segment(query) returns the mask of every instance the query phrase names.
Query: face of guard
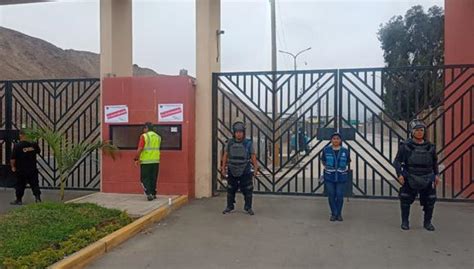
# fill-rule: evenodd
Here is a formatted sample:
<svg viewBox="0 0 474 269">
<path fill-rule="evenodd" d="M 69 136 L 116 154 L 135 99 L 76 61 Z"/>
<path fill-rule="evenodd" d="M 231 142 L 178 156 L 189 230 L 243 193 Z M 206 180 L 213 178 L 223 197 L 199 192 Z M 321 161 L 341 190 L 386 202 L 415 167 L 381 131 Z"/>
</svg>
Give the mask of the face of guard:
<svg viewBox="0 0 474 269">
<path fill-rule="evenodd" d="M 240 141 L 244 139 L 244 132 L 240 130 L 239 130 L 235 132 L 235 138 L 239 141 Z"/>
<path fill-rule="evenodd" d="M 413 137 L 418 140 L 422 140 L 424 137 L 425 133 L 425 129 L 421 127 L 419 128 L 415 128 L 413 131 Z"/>
<path fill-rule="evenodd" d="M 342 141 L 340 137 L 341 136 L 335 135 L 331 138 L 331 142 L 334 147 L 337 147 L 341 145 Z"/>
</svg>

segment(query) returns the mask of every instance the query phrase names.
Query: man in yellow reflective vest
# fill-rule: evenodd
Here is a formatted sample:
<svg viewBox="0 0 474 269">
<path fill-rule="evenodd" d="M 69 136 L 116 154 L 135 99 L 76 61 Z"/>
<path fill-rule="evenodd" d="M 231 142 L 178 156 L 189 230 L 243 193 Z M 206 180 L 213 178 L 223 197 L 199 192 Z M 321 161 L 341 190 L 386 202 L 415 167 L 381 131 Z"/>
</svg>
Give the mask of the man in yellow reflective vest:
<svg viewBox="0 0 474 269">
<path fill-rule="evenodd" d="M 153 126 L 151 122 L 146 122 L 143 129 L 143 133 L 140 137 L 140 139 L 136 156 L 134 160 L 136 165 L 140 164 L 140 172 L 141 182 L 146 196 L 148 201 L 156 200 L 156 189 L 159 171 L 160 155 L 161 137 L 157 133 L 153 131 Z"/>
</svg>

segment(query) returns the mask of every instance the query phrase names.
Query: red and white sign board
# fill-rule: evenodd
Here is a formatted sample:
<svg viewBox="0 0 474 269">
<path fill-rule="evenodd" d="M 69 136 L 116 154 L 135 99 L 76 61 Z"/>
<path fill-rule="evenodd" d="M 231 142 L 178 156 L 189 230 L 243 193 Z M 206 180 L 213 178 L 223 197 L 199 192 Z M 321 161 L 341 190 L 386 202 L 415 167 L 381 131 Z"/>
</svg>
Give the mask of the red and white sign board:
<svg viewBox="0 0 474 269">
<path fill-rule="evenodd" d="M 128 115 L 129 117 L 128 107 L 125 105 L 113 105 L 109 106 L 105 106 L 104 114 L 105 118 L 105 123 L 128 123 Z"/>
<path fill-rule="evenodd" d="M 159 104 L 158 107 L 158 116 L 159 122 L 182 122 L 183 120 L 183 104 Z"/>
</svg>

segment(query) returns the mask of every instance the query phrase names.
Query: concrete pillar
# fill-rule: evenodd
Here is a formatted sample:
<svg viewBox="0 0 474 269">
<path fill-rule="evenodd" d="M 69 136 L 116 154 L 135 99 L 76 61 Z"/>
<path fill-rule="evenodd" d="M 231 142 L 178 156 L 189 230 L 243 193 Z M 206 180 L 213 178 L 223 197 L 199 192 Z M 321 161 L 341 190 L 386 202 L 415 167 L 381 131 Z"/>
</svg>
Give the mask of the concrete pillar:
<svg viewBox="0 0 474 269">
<path fill-rule="evenodd" d="M 220 63 L 218 47 L 218 43 L 219 36 L 217 32 L 220 28 L 220 0 L 196 0 L 196 76 L 197 80 L 196 101 L 196 154 L 195 189 L 197 198 L 212 196 L 212 95 L 212 72 L 220 72 Z"/>
<path fill-rule="evenodd" d="M 101 45 L 100 58 L 100 72 L 101 78 L 112 76 L 133 76 L 132 41 L 132 0 L 101 0 L 100 5 L 100 41 Z"/>
</svg>

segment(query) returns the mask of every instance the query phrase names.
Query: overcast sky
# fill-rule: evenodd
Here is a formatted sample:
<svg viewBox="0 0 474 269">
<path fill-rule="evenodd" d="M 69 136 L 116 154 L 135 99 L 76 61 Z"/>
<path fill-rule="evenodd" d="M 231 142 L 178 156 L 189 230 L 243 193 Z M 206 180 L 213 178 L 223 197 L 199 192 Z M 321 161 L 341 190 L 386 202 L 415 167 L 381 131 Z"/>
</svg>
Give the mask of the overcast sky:
<svg viewBox="0 0 474 269">
<path fill-rule="evenodd" d="M 426 9 L 434 5 L 444 7 L 444 0 L 299 0 L 277 0 L 277 39 L 278 49 L 294 52 L 310 47 L 313 49 L 299 56 L 298 69 L 320 69 L 354 67 L 372 67 L 383 66 L 383 53 L 376 35 L 379 25 L 386 22 L 394 15 L 403 15 L 411 6 L 420 4 Z M 133 0 L 134 63 L 155 69 L 158 73 L 177 74 L 181 68 L 187 69 L 195 75 L 195 7 L 194 0 Z M 62 48 L 99 52 L 99 0 L 69 1 L 23 5 L 0 6 L 0 25 L 46 40 Z M 271 66 L 270 56 L 270 9 L 268 0 L 242 0 L 238 1 L 222 0 L 222 29 L 226 31 L 222 38 L 222 71 L 240 71 L 269 70 Z M 278 54 L 278 66 L 280 70 L 293 69 L 292 60 L 286 55 Z"/>
</svg>

